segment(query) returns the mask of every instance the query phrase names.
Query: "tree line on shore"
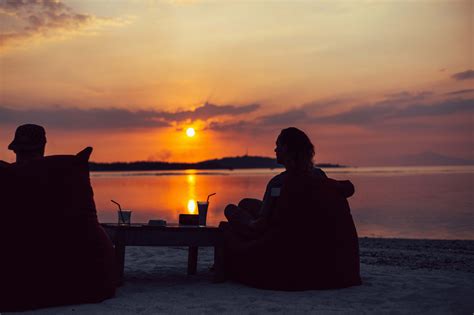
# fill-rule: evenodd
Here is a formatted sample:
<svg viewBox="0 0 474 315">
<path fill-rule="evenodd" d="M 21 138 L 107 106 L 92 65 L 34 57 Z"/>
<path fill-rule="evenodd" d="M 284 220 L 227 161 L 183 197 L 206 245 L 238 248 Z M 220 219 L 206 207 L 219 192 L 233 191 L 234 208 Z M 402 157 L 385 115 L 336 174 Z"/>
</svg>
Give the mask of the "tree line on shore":
<svg viewBox="0 0 474 315">
<path fill-rule="evenodd" d="M 264 168 L 272 169 L 284 167 L 278 164 L 274 158 L 255 156 L 239 156 L 237 157 L 228 157 L 203 161 L 194 163 L 179 163 L 155 161 L 118 162 L 107 163 L 89 162 L 91 172 L 92 171 L 126 171 L 167 170 L 203 169 L 241 169 Z M 338 164 L 322 163 L 315 166 L 326 168 L 331 167 L 345 167 Z"/>
</svg>

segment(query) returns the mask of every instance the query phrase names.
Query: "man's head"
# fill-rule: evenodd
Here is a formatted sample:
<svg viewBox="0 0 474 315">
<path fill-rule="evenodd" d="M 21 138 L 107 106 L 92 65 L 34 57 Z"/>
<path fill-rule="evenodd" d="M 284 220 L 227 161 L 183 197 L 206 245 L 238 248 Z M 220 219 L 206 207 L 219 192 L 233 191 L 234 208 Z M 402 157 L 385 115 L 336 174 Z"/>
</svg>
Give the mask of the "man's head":
<svg viewBox="0 0 474 315">
<path fill-rule="evenodd" d="M 314 147 L 307 135 L 302 131 L 294 127 L 288 127 L 290 128 L 283 129 L 277 139 L 275 151 L 278 163 L 284 165 L 288 170 L 288 168 L 300 170 L 309 170 L 313 168 Z"/>
<path fill-rule="evenodd" d="M 19 126 L 16 130 L 14 140 L 10 144 L 7 149 L 14 151 L 16 156 L 17 163 L 19 163 L 44 156 L 46 142 L 46 136 L 44 128 L 41 126 L 33 124 L 27 124 Z"/>
</svg>

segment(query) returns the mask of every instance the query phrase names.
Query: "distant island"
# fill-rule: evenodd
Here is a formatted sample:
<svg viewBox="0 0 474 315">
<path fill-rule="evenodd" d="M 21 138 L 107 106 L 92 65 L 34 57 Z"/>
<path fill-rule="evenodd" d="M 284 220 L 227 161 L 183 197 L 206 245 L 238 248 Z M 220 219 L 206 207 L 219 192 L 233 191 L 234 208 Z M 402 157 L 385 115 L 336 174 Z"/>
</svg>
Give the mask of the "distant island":
<svg viewBox="0 0 474 315">
<path fill-rule="evenodd" d="M 265 168 L 269 169 L 282 168 L 283 166 L 277 163 L 275 158 L 255 156 L 239 156 L 235 157 L 227 157 L 219 159 L 208 160 L 195 163 L 177 163 L 145 161 L 129 162 L 122 162 L 104 163 L 90 162 L 89 165 L 91 171 L 137 171 L 160 170 L 177 170 L 196 169 L 200 170 L 221 169 L 226 169 L 230 170 L 237 169 L 246 169 Z M 329 168 L 346 167 L 342 165 L 336 164 L 322 163 L 324 164 L 316 164 L 317 167 Z"/>
</svg>

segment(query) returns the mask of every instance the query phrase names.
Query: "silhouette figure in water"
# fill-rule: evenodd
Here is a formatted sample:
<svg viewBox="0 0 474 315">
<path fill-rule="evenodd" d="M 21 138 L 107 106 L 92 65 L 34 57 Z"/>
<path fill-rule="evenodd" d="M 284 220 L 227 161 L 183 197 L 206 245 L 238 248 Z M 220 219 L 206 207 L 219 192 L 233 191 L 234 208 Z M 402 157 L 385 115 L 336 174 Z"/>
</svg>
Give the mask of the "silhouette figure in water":
<svg viewBox="0 0 474 315">
<path fill-rule="evenodd" d="M 8 149 L 13 151 L 16 155 L 16 163 L 20 164 L 36 159 L 44 157 L 45 152 L 46 140 L 46 136 L 45 129 L 41 126 L 33 124 L 26 124 L 19 126 L 16 130 L 14 140 L 9 144 Z"/>
<path fill-rule="evenodd" d="M 276 141 L 276 146 L 274 150 L 276 154 L 277 163 L 283 165 L 286 170 L 272 178 L 267 185 L 262 201 L 257 199 L 247 198 L 240 201 L 238 205 L 230 204 L 225 208 L 224 213 L 233 229 L 242 236 L 252 238 L 258 236 L 266 228 L 269 219 L 275 206 L 285 179 L 290 174 L 307 174 L 319 177 L 326 178 L 326 174 L 320 169 L 314 167 L 313 160 L 315 154 L 314 147 L 307 135 L 302 131 L 294 127 L 290 127 L 282 130 Z"/>
</svg>

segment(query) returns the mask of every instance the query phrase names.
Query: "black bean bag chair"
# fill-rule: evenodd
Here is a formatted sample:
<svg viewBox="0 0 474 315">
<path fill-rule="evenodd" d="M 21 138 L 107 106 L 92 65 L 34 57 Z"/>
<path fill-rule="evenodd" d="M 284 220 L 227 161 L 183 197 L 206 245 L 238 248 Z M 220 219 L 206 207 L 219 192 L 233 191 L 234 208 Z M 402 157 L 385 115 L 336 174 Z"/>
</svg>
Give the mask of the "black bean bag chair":
<svg viewBox="0 0 474 315">
<path fill-rule="evenodd" d="M 17 311 L 58 305 L 99 302 L 115 295 L 116 283 L 116 268 L 112 243 L 98 222 L 89 176 L 88 159 L 92 149 L 88 148 L 75 156 L 50 156 L 22 164 L 0 165 L 0 191 L 1 195 L 0 220 L 0 311 Z"/>
<path fill-rule="evenodd" d="M 310 176 L 289 175 L 284 184 L 273 215 L 269 222 L 268 227 L 261 237 L 253 240 L 244 240 L 235 233 L 230 225 L 223 225 L 225 240 L 224 263 L 227 277 L 251 286 L 265 289 L 284 290 L 332 289 L 348 287 L 361 284 L 360 274 L 358 237 L 346 198 L 354 193 L 354 189 L 350 182 Z"/>
</svg>

